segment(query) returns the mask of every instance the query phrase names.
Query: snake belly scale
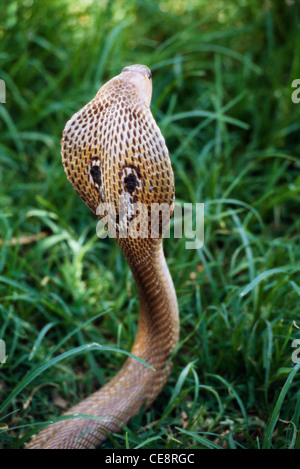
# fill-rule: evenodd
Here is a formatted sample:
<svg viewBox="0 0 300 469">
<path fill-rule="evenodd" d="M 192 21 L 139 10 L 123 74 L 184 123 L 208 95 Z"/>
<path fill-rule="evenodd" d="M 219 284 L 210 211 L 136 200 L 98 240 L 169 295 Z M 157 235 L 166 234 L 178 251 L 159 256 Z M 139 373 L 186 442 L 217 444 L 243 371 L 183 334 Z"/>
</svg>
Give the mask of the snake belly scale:
<svg viewBox="0 0 300 469">
<path fill-rule="evenodd" d="M 142 203 L 150 217 L 152 204 L 168 204 L 171 217 L 174 200 L 174 177 L 165 141 L 150 111 L 152 88 L 151 72 L 145 65 L 133 65 L 123 69 L 122 73 L 105 84 L 91 101 L 71 118 L 64 129 L 61 149 L 63 165 L 68 179 L 85 204 L 99 217 L 98 207 L 102 204 L 112 204 L 116 211 L 116 239 L 131 269 L 138 293 L 140 304 L 140 315 L 137 336 L 131 353 L 153 366 L 155 372 L 130 356 L 119 372 L 101 389 L 67 411 L 65 415 L 86 414 L 99 417 L 104 421 L 80 417 L 59 421 L 48 426 L 34 436 L 26 447 L 30 449 L 89 448 L 99 446 L 106 438 L 107 433 L 116 432 L 136 414 L 144 404 L 149 407 L 163 388 L 170 371 L 169 359 L 178 341 L 179 329 L 178 311 L 176 295 L 162 249 L 162 233 L 161 220 L 155 237 L 150 232 L 150 223 L 143 224 L 146 231 L 142 237 L 120 236 L 121 225 L 129 226 L 135 216 L 130 209 L 133 203 Z M 122 201 L 128 206 L 125 218 L 119 219 L 119 208 Z"/>
</svg>

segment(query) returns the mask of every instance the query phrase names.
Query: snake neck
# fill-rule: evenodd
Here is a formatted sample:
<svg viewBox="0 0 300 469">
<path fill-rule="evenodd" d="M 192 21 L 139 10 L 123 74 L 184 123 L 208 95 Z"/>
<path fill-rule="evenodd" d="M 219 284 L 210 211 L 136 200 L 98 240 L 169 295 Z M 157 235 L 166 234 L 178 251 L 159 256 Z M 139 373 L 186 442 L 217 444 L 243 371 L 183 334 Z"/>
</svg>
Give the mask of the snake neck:
<svg viewBox="0 0 300 469">
<path fill-rule="evenodd" d="M 140 304 L 140 318 L 136 340 L 132 350 L 133 354 L 143 359 L 156 369 L 165 367 L 168 360 L 178 341 L 179 331 L 179 325 L 177 299 L 173 284 L 166 262 L 163 251 L 161 239 L 145 239 L 139 249 L 139 256 L 132 255 L 132 250 L 137 248 L 135 243 L 128 239 L 124 240 L 119 239 L 118 242 L 126 258 L 132 272 L 138 292 Z M 153 353 L 154 349 L 160 353 Z"/>
</svg>

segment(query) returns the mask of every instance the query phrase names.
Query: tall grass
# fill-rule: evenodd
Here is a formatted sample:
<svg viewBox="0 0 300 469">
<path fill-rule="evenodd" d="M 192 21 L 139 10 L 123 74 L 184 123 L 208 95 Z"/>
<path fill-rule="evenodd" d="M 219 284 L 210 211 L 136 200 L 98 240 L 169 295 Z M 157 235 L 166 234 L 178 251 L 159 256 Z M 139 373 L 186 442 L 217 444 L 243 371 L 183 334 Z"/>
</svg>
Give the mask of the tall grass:
<svg viewBox="0 0 300 469">
<path fill-rule="evenodd" d="M 60 159 L 60 137 L 66 120 L 95 95 L 101 85 L 128 64 L 143 63 L 152 68 L 154 84 L 152 110 L 169 146 L 176 182 L 177 202 L 205 202 L 205 244 L 201 250 L 185 250 L 185 240 L 165 239 L 165 249 L 178 297 L 181 320 L 181 336 L 171 376 L 161 396 L 147 413 L 136 416 L 120 435 L 112 435 L 105 448 L 300 448 L 299 425 L 300 412 L 299 367 L 291 361 L 293 339 L 299 339 L 300 286 L 299 215 L 300 197 L 299 152 L 300 105 L 291 103 L 291 82 L 300 76 L 299 13 L 296 2 L 222 1 L 111 1 L 103 2 L 12 0 L 3 9 L 0 30 L 0 78 L 5 80 L 7 88 L 6 104 L 0 104 L 0 239 L 0 337 L 6 342 L 8 358 L 0 367 L 1 448 L 20 448 L 43 423 L 57 419 L 65 408 L 87 396 L 116 373 L 135 338 L 139 307 L 133 279 L 117 245 L 111 240 L 99 240 L 95 233 L 96 220 L 76 195 L 65 178 Z"/>
</svg>

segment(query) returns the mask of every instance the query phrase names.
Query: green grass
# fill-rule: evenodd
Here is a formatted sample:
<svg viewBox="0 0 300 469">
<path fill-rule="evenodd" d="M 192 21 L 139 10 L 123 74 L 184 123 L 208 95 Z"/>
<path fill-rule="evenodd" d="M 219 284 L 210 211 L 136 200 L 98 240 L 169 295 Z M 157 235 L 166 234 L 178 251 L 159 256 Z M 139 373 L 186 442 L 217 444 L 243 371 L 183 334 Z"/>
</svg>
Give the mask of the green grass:
<svg viewBox="0 0 300 469">
<path fill-rule="evenodd" d="M 7 363 L 0 365 L 0 448 L 21 448 L 39 426 L 60 416 L 64 406 L 74 404 L 109 380 L 120 367 L 133 343 L 137 327 L 139 308 L 134 282 L 115 240 L 99 240 L 95 234 L 96 220 L 79 199 L 65 177 L 60 158 L 60 140 L 63 127 L 72 114 L 92 98 L 101 85 L 128 64 L 143 63 L 152 68 L 154 85 L 152 110 L 169 146 L 176 182 L 177 202 L 205 202 L 205 244 L 201 250 L 185 250 L 185 239 L 167 239 L 164 246 L 178 297 L 181 321 L 181 335 L 170 380 L 151 409 L 135 417 L 120 435 L 114 435 L 104 444 L 104 448 L 300 448 L 299 426 L 300 412 L 300 366 L 292 364 L 292 341 L 300 338 L 300 249 L 300 140 L 300 105 L 291 103 L 292 81 L 300 76 L 299 11 L 295 2 L 232 1 L 130 1 L 86 2 L 25 0 L 9 2 L 3 9 L 0 30 L 0 78 L 7 82 L 6 104 L 0 104 L 0 239 L 0 337 L 7 343 Z M 42 239 L 26 244 L 11 240 L 46 233 Z"/>
</svg>

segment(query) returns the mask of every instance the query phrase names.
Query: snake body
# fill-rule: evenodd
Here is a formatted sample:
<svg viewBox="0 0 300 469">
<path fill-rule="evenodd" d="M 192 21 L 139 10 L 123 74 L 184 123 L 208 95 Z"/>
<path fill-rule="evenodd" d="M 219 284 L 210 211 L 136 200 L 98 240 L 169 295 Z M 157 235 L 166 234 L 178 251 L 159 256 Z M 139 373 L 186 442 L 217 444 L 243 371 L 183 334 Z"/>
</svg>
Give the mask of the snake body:
<svg viewBox="0 0 300 469">
<path fill-rule="evenodd" d="M 144 65 L 133 65 L 123 69 L 122 73 L 105 84 L 91 101 L 71 118 L 64 128 L 61 151 L 64 168 L 69 181 L 86 205 L 98 216 L 100 204 L 112 204 L 116 212 L 116 240 L 120 246 L 133 274 L 140 301 L 140 315 L 137 336 L 131 353 L 153 366 L 154 371 L 130 356 L 114 378 L 98 391 L 69 410 L 66 415 L 88 414 L 104 420 L 80 417 L 59 421 L 46 427 L 31 440 L 27 448 L 88 448 L 98 446 L 106 437 L 107 433 L 116 432 L 134 416 L 138 413 L 143 405 L 150 406 L 162 389 L 170 372 L 170 356 L 178 341 L 179 329 L 177 299 L 162 249 L 162 223 L 159 217 L 159 227 L 154 234 L 150 230 L 151 204 L 166 204 L 172 210 L 174 198 L 174 178 L 167 148 L 163 137 L 150 111 L 152 88 L 151 71 Z M 140 223 L 141 237 L 119 235 L 121 226 L 129 227 L 135 221 Z M 146 210 L 139 219 L 132 209 L 133 204 L 143 203 Z M 120 220 L 119 209 L 122 200 L 127 206 L 127 213 Z"/>
</svg>

